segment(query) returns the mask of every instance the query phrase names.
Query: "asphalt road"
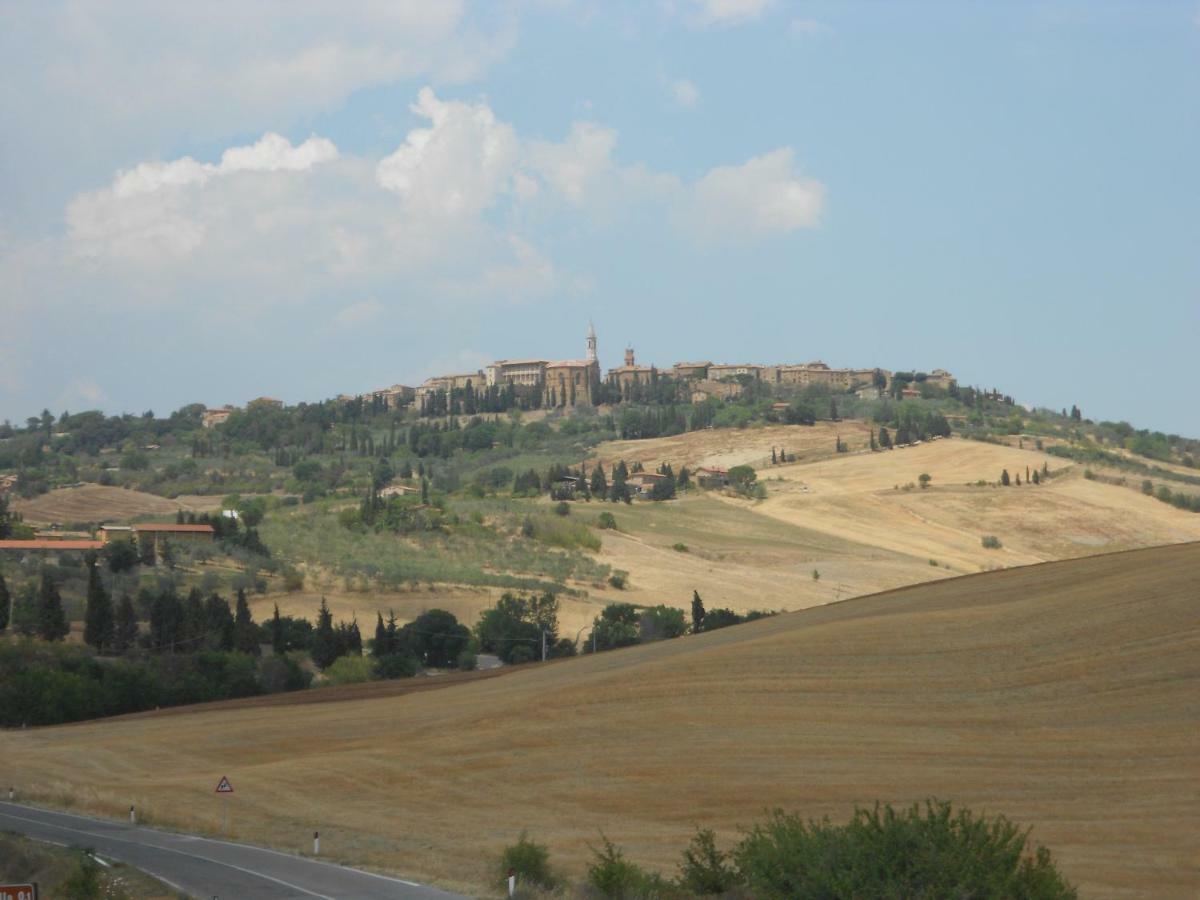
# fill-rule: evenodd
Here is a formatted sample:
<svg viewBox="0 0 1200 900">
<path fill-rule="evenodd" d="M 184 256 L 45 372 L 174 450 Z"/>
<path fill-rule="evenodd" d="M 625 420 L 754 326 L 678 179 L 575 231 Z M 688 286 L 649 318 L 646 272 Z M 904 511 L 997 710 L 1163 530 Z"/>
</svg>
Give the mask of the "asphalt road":
<svg viewBox="0 0 1200 900">
<path fill-rule="evenodd" d="M 460 896 L 401 880 L 266 849 L 50 811 L 0 801 L 0 829 L 22 833 L 34 839 L 89 848 L 101 857 L 119 860 L 153 875 L 181 892 L 205 900 L 283 900 L 287 898 L 324 898 L 330 900 L 390 900 L 394 898 L 419 898 L 423 900 L 447 900 Z"/>
</svg>

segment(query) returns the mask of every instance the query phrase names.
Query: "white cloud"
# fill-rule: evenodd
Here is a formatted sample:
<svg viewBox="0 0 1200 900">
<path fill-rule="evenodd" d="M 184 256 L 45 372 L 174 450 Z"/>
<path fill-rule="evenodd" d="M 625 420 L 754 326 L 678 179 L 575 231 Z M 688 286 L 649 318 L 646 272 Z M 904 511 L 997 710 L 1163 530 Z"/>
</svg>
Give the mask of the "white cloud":
<svg viewBox="0 0 1200 900">
<path fill-rule="evenodd" d="M 678 79 L 672 83 L 671 88 L 672 95 L 677 103 L 681 106 L 687 108 L 693 108 L 699 103 L 699 92 L 694 83 L 687 79 Z"/>
<path fill-rule="evenodd" d="M 742 24 L 759 19 L 773 4 L 776 0 L 690 0 L 690 20 L 695 24 L 701 26 L 710 26 L 714 25 L 725 26 Z"/>
<path fill-rule="evenodd" d="M 572 127 L 565 141 L 561 143 L 542 141 L 531 142 L 528 147 L 527 156 L 531 168 L 572 205 L 581 205 L 587 199 L 591 188 L 601 176 L 613 169 L 612 155 L 617 143 L 617 135 L 615 131 L 590 122 L 576 122 Z"/>
<path fill-rule="evenodd" d="M 383 304 L 373 297 L 365 300 L 359 301 L 342 308 L 334 317 L 334 325 L 340 328 L 353 328 L 361 326 L 376 319 L 386 311 Z"/>
<path fill-rule="evenodd" d="M 56 397 L 54 404 L 55 409 L 79 412 L 83 409 L 92 409 L 101 407 L 109 397 L 106 392 L 92 377 L 85 377 L 72 380 Z"/>
<path fill-rule="evenodd" d="M 431 127 L 411 130 L 399 149 L 378 163 L 377 176 L 380 185 L 401 195 L 410 212 L 439 219 L 475 216 L 488 207 L 507 186 L 517 159 L 517 138 L 511 126 L 498 121 L 488 105 L 440 101 L 430 88 L 423 88 L 411 110 L 431 122 Z"/>
<path fill-rule="evenodd" d="M 698 237 L 705 240 L 739 240 L 813 227 L 818 223 L 824 201 L 824 187 L 819 181 L 801 176 L 794 169 L 791 148 L 781 148 L 749 160 L 741 165 L 714 168 L 701 178 L 685 206 L 687 227 Z"/>
</svg>

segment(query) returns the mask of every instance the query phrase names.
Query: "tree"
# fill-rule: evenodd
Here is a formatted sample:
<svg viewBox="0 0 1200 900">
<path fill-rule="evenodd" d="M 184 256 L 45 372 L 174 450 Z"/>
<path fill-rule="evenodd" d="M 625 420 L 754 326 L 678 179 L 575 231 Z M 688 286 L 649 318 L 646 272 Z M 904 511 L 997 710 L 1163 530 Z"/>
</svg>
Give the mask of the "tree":
<svg viewBox="0 0 1200 900">
<path fill-rule="evenodd" d="M 319 668 L 323 670 L 333 663 L 338 656 L 335 636 L 333 627 L 332 616 L 327 606 L 326 600 L 323 596 L 318 613 L 317 625 L 313 635 L 311 651 L 313 663 Z"/>
<path fill-rule="evenodd" d="M 676 638 L 686 633 L 687 627 L 684 612 L 678 608 L 661 605 L 644 608 L 639 616 L 638 627 L 638 641 L 643 643 Z"/>
<path fill-rule="evenodd" d="M 470 630 L 459 622 L 453 614 L 445 610 L 433 609 L 423 613 L 400 630 L 400 642 L 428 668 L 447 668 L 455 666 L 459 655 L 470 644 Z"/>
<path fill-rule="evenodd" d="M 151 535 L 141 532 L 138 536 L 138 554 L 140 563 L 147 566 L 154 566 L 156 561 L 156 556 L 154 540 Z"/>
<path fill-rule="evenodd" d="M 389 654 L 391 650 L 387 632 L 382 617 L 381 612 L 377 611 L 377 623 L 371 649 L 371 656 L 377 659 Z"/>
<path fill-rule="evenodd" d="M 227 601 L 222 597 L 213 592 L 205 602 L 205 638 L 204 645 L 209 649 L 227 651 L 233 650 L 236 637 L 236 621 Z"/>
<path fill-rule="evenodd" d="M 99 651 L 112 646 L 115 622 L 110 598 L 102 583 L 97 565 L 97 556 L 93 553 L 88 553 L 86 560 L 88 571 L 88 583 L 85 614 L 84 641 Z"/>
<path fill-rule="evenodd" d="M 889 449 L 893 446 L 891 438 L 887 429 L 885 426 L 880 426 L 878 440 L 881 447 L 885 449 Z"/>
<path fill-rule="evenodd" d="M 271 642 L 274 655 L 282 655 L 285 651 L 285 634 L 277 603 L 275 603 L 271 625 Z"/>
<path fill-rule="evenodd" d="M 771 465 L 777 465 L 778 461 L 775 448 L 772 446 L 771 455 Z"/>
<path fill-rule="evenodd" d="M 113 574 L 131 570 L 139 564 L 139 552 L 132 540 L 123 538 L 110 541 L 104 545 L 103 551 L 108 567 Z"/>
<path fill-rule="evenodd" d="M 1040 484 L 1041 478 L 1038 471 L 1034 470 L 1032 474 L 1032 480 L 1035 485 Z"/>
<path fill-rule="evenodd" d="M 239 588 L 237 592 L 234 634 L 234 649 L 238 652 L 256 656 L 262 652 L 259 640 L 259 631 L 252 618 L 245 595 L 244 589 Z"/>
<path fill-rule="evenodd" d="M 727 476 L 730 486 L 740 493 L 747 494 L 751 491 L 757 478 L 757 474 L 753 468 L 747 465 L 732 466 L 728 471 Z"/>
<path fill-rule="evenodd" d="M 590 490 L 593 495 L 602 499 L 607 496 L 608 488 L 607 479 L 601 464 L 598 461 L 592 473 L 590 483 Z"/>
<path fill-rule="evenodd" d="M 931 476 L 927 473 L 922 473 L 918 479 L 920 483 L 922 489 L 927 489 L 931 481 Z"/>
<path fill-rule="evenodd" d="M 589 638 L 588 647 L 594 646 L 597 651 L 613 649 L 638 643 L 640 616 L 636 607 L 628 603 L 614 603 L 606 606 L 600 615 L 594 619 L 592 632 Z"/>
<path fill-rule="evenodd" d="M 696 590 L 694 590 L 691 606 L 692 626 L 693 633 L 699 633 L 704 630 L 705 610 L 702 599 Z"/>
<path fill-rule="evenodd" d="M 136 612 L 131 597 L 125 592 L 117 604 L 113 644 L 113 650 L 118 653 L 125 653 L 136 644 L 139 634 L 139 626 Z"/>
<path fill-rule="evenodd" d="M 11 598 L 8 588 L 2 573 L 0 573 L 0 630 L 4 630 L 9 626 Z"/>
<path fill-rule="evenodd" d="M 830 402 L 830 419 L 835 422 L 839 420 L 839 413 L 835 398 L 831 397 Z"/>
<path fill-rule="evenodd" d="M 1007 469 L 1003 469 L 1001 477 L 1000 482 L 1002 486 L 1010 486 L 1010 477 Z"/>
<path fill-rule="evenodd" d="M 631 493 L 627 483 L 627 479 L 629 472 L 624 460 L 620 460 L 612 471 L 612 480 L 610 490 L 610 499 L 614 502 L 622 502 L 631 503 Z"/>
<path fill-rule="evenodd" d="M 37 621 L 37 635 L 45 641 L 59 641 L 66 637 L 71 629 L 66 618 L 59 592 L 48 570 L 43 569 L 38 596 Z"/>
</svg>

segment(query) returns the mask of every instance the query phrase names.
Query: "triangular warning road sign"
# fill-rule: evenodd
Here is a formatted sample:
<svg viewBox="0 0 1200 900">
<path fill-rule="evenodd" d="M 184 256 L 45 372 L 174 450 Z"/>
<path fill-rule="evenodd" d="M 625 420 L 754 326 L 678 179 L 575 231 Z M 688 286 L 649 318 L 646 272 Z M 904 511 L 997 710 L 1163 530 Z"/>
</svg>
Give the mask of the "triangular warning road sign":
<svg viewBox="0 0 1200 900">
<path fill-rule="evenodd" d="M 223 776 L 220 780 L 215 790 L 216 793 L 233 793 L 234 791 L 227 777 Z"/>
</svg>

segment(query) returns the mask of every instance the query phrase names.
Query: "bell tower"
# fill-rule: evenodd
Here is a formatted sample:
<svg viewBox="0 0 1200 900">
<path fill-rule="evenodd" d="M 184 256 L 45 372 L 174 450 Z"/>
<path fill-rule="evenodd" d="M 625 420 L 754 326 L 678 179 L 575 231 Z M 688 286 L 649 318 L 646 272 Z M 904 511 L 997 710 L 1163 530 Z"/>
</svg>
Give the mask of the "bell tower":
<svg viewBox="0 0 1200 900">
<path fill-rule="evenodd" d="M 627 367 L 635 367 L 635 357 L 633 348 L 630 346 L 626 348 L 624 355 L 624 365 Z"/>
<path fill-rule="evenodd" d="M 589 325 L 586 343 L 587 346 L 586 359 L 589 363 L 597 362 L 597 338 L 595 328 L 589 320 Z"/>
</svg>

